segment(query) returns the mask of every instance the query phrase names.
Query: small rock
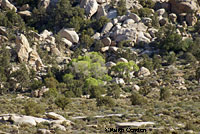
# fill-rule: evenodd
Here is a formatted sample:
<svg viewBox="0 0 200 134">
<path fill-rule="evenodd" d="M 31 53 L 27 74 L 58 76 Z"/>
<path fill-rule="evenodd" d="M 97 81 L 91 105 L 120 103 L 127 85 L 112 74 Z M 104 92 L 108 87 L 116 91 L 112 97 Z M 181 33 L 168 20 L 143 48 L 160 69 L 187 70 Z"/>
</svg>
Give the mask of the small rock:
<svg viewBox="0 0 200 134">
<path fill-rule="evenodd" d="M 150 69 L 144 68 L 146 67 L 141 67 L 137 75 L 139 76 L 137 77 L 145 77 L 150 75 L 151 74 L 149 70 Z"/>
<path fill-rule="evenodd" d="M 29 4 L 27 4 L 23 5 L 21 8 L 20 6 L 20 11 L 23 11 L 31 9 L 30 8 Z"/>
<path fill-rule="evenodd" d="M 128 62 L 128 60 L 124 58 L 120 58 L 116 61 L 119 62 L 129 63 Z"/>
</svg>

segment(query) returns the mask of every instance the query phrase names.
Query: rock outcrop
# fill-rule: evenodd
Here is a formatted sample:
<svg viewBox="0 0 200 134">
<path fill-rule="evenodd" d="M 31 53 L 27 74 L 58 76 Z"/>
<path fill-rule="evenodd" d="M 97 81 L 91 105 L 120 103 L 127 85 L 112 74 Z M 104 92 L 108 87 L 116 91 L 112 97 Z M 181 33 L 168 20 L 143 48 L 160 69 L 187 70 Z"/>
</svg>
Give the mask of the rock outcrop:
<svg viewBox="0 0 200 134">
<path fill-rule="evenodd" d="M 97 12 L 98 8 L 98 4 L 96 0 L 82 0 L 80 4 L 80 7 L 85 9 L 85 12 L 89 18 L 91 17 Z"/>
<path fill-rule="evenodd" d="M 14 10 L 16 13 L 17 9 L 17 8 L 7 0 L 2 0 L 1 7 L 5 9 Z"/>
<path fill-rule="evenodd" d="M 171 5 L 171 11 L 177 14 L 186 13 L 192 13 L 197 11 L 199 6 L 198 5 L 197 0 L 169 0 L 169 2 Z"/>
</svg>

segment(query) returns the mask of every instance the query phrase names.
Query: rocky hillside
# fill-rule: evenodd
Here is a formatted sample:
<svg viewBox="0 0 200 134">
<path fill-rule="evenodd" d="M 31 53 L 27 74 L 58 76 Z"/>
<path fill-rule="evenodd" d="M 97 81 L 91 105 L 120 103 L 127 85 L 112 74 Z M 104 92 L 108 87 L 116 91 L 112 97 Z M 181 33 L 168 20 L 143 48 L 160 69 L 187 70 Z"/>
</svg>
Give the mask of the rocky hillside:
<svg viewBox="0 0 200 134">
<path fill-rule="evenodd" d="M 109 130 L 120 127 L 126 127 L 146 129 L 149 134 L 171 133 L 175 134 L 190 133 L 198 134 L 200 131 L 200 68 L 199 64 L 200 58 L 200 0 L 0 0 L 0 122 L 0 133 L 19 134 L 33 133 L 50 134 L 56 133 L 60 134 L 73 133 L 105 133 Z"/>
</svg>

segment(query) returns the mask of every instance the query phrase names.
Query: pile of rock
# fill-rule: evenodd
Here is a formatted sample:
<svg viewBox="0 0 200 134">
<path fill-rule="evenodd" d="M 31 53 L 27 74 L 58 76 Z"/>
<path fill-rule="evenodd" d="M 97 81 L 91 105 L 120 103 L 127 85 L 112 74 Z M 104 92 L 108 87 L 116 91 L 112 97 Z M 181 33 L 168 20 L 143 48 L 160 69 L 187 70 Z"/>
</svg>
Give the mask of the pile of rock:
<svg viewBox="0 0 200 134">
<path fill-rule="evenodd" d="M 22 125 L 22 124 L 35 126 L 39 123 L 47 123 L 51 125 L 52 127 L 50 128 L 54 129 L 56 128 L 61 130 L 66 131 L 65 125 L 66 126 L 68 126 L 72 125 L 72 122 L 69 120 L 67 120 L 62 116 L 53 112 L 48 112 L 50 113 L 46 113 L 46 118 L 41 118 L 30 116 L 23 115 L 11 114 L 4 114 L 0 115 L 0 121 L 5 121 L 10 122 L 17 125 Z M 64 123 L 65 126 L 63 126 Z M 43 130 L 38 130 L 41 131 Z"/>
</svg>

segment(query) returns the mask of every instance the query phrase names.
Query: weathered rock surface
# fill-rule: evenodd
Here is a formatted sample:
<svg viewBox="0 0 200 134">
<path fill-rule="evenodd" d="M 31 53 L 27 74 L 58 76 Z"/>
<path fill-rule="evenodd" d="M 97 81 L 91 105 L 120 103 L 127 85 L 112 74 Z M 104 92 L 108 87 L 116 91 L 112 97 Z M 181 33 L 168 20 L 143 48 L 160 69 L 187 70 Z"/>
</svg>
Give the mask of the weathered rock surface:
<svg viewBox="0 0 200 134">
<path fill-rule="evenodd" d="M 137 75 L 139 76 L 137 77 L 145 77 L 150 75 L 151 74 L 149 70 L 150 69 L 144 68 L 146 67 L 141 67 L 140 70 L 139 70 Z"/>
<path fill-rule="evenodd" d="M 14 10 L 16 13 L 17 9 L 17 8 L 7 0 L 2 0 L 1 7 L 5 9 Z"/>
<path fill-rule="evenodd" d="M 177 14 L 184 13 L 191 13 L 197 11 L 199 6 L 198 7 L 197 0 L 169 0 L 169 2 L 171 5 L 171 11 Z"/>
<path fill-rule="evenodd" d="M 33 14 L 29 11 L 27 9 L 26 11 L 22 11 L 18 12 L 19 15 L 29 17 Z"/>
<path fill-rule="evenodd" d="M 20 62 L 27 62 L 29 57 L 29 54 L 32 50 L 30 47 L 29 43 L 26 37 L 22 34 L 18 36 L 17 35 L 16 42 L 17 46 L 16 51 L 17 49 L 18 58 Z"/>
<path fill-rule="evenodd" d="M 88 16 L 89 17 L 93 16 L 97 11 L 98 9 L 98 4 L 96 0 L 82 0 L 80 4 L 80 7 L 85 9 L 85 12 Z"/>
<path fill-rule="evenodd" d="M 59 31 L 59 35 L 63 38 L 65 38 L 71 42 L 74 43 L 78 43 L 79 41 L 79 37 L 75 30 L 73 29 L 64 29 L 63 27 L 63 29 Z"/>
</svg>

